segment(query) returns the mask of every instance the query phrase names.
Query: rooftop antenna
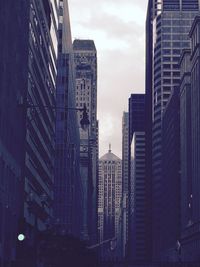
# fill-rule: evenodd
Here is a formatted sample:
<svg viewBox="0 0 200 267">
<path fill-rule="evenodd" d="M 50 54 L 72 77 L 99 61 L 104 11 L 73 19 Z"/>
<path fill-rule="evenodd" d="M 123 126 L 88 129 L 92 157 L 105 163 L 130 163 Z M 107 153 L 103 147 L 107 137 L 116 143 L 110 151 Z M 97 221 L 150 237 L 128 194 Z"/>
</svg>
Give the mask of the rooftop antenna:
<svg viewBox="0 0 200 267">
<path fill-rule="evenodd" d="M 109 153 L 111 153 L 111 144 L 109 142 Z"/>
</svg>

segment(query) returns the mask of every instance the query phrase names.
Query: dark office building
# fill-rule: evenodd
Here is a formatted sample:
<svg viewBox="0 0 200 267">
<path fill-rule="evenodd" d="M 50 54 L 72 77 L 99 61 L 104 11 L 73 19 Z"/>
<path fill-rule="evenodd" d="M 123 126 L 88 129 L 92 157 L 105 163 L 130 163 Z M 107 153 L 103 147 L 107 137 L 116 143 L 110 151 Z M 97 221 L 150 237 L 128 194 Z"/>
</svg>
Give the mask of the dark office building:
<svg viewBox="0 0 200 267">
<path fill-rule="evenodd" d="M 191 51 L 185 51 L 182 57 L 181 66 L 182 75 L 181 92 L 181 116 L 181 171 L 181 189 L 182 203 L 181 208 L 182 218 L 181 255 L 183 261 L 195 261 L 199 262 L 200 258 L 200 243 L 199 232 L 200 210 L 200 183 L 199 185 L 200 167 L 199 161 L 200 155 L 200 142 L 199 144 L 200 126 L 199 122 L 200 114 L 200 106 L 199 102 L 200 96 L 199 83 L 200 85 L 200 77 L 199 73 L 200 67 L 199 55 L 200 51 L 199 47 L 200 41 L 199 37 L 200 23 L 200 18 L 198 15 L 194 20 L 189 34 L 191 42 Z"/>
<path fill-rule="evenodd" d="M 79 136 L 79 125 L 77 119 L 77 111 L 75 110 L 75 78 L 73 68 L 73 51 L 70 26 L 68 6 L 67 1 L 60 1 L 58 36 L 59 36 L 58 45 L 59 49 L 58 54 L 58 62 L 57 66 L 58 70 L 57 81 L 56 104 L 57 105 L 56 118 L 56 152 L 55 169 L 54 192 L 54 220 L 57 228 L 62 232 L 75 235 L 79 237 L 80 235 L 80 227 L 81 223 L 80 214 L 82 210 L 81 204 L 82 202 L 82 189 L 80 177 L 79 154 L 80 137 Z"/>
<path fill-rule="evenodd" d="M 187 229 L 192 223 L 192 173 L 191 165 L 192 161 L 191 154 L 191 145 L 192 141 L 191 134 L 191 63 L 190 59 L 191 55 L 191 50 L 189 49 L 183 51 L 180 61 L 181 80 L 180 85 L 180 144 L 181 166 L 181 232 L 184 237 L 185 231 L 187 234 Z"/>
<path fill-rule="evenodd" d="M 131 165 L 130 188 L 131 195 L 130 200 L 130 218 L 129 216 L 130 224 L 130 247 L 131 251 L 130 252 L 130 256 L 132 260 L 141 262 L 146 260 L 146 229 L 145 224 L 146 226 L 145 219 L 146 219 L 145 214 L 146 207 L 145 202 L 146 195 L 145 194 L 145 131 L 136 131 L 133 133 L 133 137 L 131 145 Z"/>
<path fill-rule="evenodd" d="M 129 100 L 129 206 L 128 245 L 128 258 L 131 260 L 140 261 L 140 262 L 148 260 L 148 252 L 147 239 L 146 230 L 147 232 L 146 223 L 146 219 L 147 205 L 146 192 L 145 169 L 145 94 L 132 94 Z"/>
<path fill-rule="evenodd" d="M 130 144 L 132 140 L 133 134 L 136 131 L 144 131 L 145 127 L 144 121 L 145 117 L 145 95 L 143 94 L 131 94 L 131 96 L 129 99 L 129 144 Z"/>
<path fill-rule="evenodd" d="M 179 86 L 180 80 L 180 74 L 179 61 L 182 49 L 191 47 L 188 34 L 193 20 L 199 11 L 199 5 L 198 0 L 192 1 L 178 1 L 166 0 L 164 1 L 153 1 L 151 12 L 152 28 L 151 28 L 150 24 L 148 30 L 152 31 L 147 37 L 153 42 L 148 46 L 148 50 L 151 46 L 153 52 L 148 51 L 149 57 L 147 64 L 151 63 L 152 75 L 150 91 L 152 87 L 152 191 L 152 232 L 153 242 L 152 246 L 153 250 L 153 260 L 160 260 L 161 236 L 161 201 L 162 167 L 162 116 L 172 91 L 175 86 Z M 149 8 L 151 5 L 151 0 L 149 3 Z M 153 41 L 151 36 L 155 37 Z M 151 74 L 149 74 L 149 79 Z"/>
<path fill-rule="evenodd" d="M 153 0 L 148 2 L 147 14 L 146 19 L 146 55 L 145 60 L 146 58 L 145 75 L 145 134 L 146 132 L 145 141 L 145 172 L 146 182 L 145 180 L 146 186 L 146 203 L 147 207 L 146 212 L 146 235 L 147 239 L 146 243 L 148 247 L 148 253 L 147 257 L 149 261 L 151 261 L 152 255 L 152 204 L 151 200 L 152 196 L 152 85 L 152 57 L 153 49 L 152 51 L 153 43 L 153 38 L 152 31 L 153 27 L 152 18 L 153 18 L 152 14 Z"/>
<path fill-rule="evenodd" d="M 180 242 L 180 224 L 181 220 L 180 211 L 180 167 L 180 114 L 179 91 L 179 86 L 172 91 L 170 98 L 163 114 L 162 125 L 162 165 L 161 200 L 161 259 L 164 261 L 179 261 L 179 256 L 178 251 L 175 250 L 177 242 Z"/>
<path fill-rule="evenodd" d="M 23 233 L 26 237 L 26 244 L 20 247 L 17 254 L 20 266 L 29 265 L 29 260 L 36 261 L 32 258 L 36 237 L 36 231 L 46 229 L 46 222 L 52 218 L 53 185 L 53 175 L 55 144 L 55 110 L 50 107 L 55 104 L 56 63 L 57 55 L 57 1 L 39 0 L 27 1 L 17 0 L 15 1 L 1 1 L 0 16 L 0 32 L 1 36 L 0 49 L 0 143 L 0 178 L 0 187 L 4 188 L 0 198 L 0 265 L 7 266 L 16 259 L 16 246 L 18 233 Z"/>
</svg>

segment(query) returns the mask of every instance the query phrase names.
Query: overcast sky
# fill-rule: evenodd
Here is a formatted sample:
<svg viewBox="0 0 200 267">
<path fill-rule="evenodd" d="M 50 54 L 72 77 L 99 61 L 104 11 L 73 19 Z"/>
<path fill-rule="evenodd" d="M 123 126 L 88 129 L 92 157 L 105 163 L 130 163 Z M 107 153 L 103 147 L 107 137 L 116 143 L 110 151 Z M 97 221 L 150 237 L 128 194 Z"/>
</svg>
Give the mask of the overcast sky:
<svg viewBox="0 0 200 267">
<path fill-rule="evenodd" d="M 104 154 L 108 151 L 109 143 L 112 143 L 112 152 L 116 154 L 121 158 L 122 142 L 122 119 L 123 111 L 128 111 L 128 99 L 131 93 L 144 92 L 145 49 L 145 22 L 147 6 L 147 0 L 68 0 L 70 12 L 72 35 L 73 38 L 88 39 L 93 39 L 97 48 L 98 64 L 98 115 L 100 130 L 100 156 Z"/>
</svg>

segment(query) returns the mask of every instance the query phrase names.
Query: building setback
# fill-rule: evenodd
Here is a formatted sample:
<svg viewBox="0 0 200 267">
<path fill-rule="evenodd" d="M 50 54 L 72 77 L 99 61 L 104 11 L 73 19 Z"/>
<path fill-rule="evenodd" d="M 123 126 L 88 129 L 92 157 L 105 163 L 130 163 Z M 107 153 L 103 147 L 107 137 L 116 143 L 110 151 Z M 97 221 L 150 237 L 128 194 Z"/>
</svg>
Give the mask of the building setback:
<svg viewBox="0 0 200 267">
<path fill-rule="evenodd" d="M 0 120 L 1 170 L 1 180 L 0 184 L 5 190 L 0 199 L 0 211 L 1 215 L 0 238 L 0 266 L 7 266 L 17 258 L 24 265 L 30 265 L 29 260 L 35 261 L 31 256 L 31 252 L 35 244 L 37 231 L 46 229 L 46 221 L 52 218 L 53 185 L 55 146 L 55 109 L 51 108 L 55 103 L 55 96 L 57 48 L 57 33 L 58 19 L 57 15 L 58 1 L 46 0 L 40 1 L 34 0 L 24 1 L 18 0 L 13 3 L 6 1 L 1 2 L 0 17 L 0 30 L 2 41 L 0 45 L 0 99 L 1 103 Z M 18 247 L 16 252 L 16 240 L 19 233 L 26 234 L 26 247 Z"/>
<path fill-rule="evenodd" d="M 82 238 L 88 240 L 94 244 L 97 240 L 97 189 L 98 143 L 98 132 L 97 109 L 97 55 L 94 41 L 90 40 L 74 40 L 73 44 L 75 68 L 75 76 L 76 80 L 75 84 L 76 88 L 76 107 L 79 108 L 86 106 L 90 123 L 88 129 L 82 129 L 80 124 L 80 155 L 82 178 L 84 196 L 83 205 L 83 217 Z M 80 121 L 82 119 L 82 115 L 80 112 L 78 115 Z"/>
<path fill-rule="evenodd" d="M 152 157 L 152 170 L 153 174 L 152 187 L 152 214 L 153 260 L 160 260 L 161 228 L 161 200 L 162 166 L 162 120 L 163 112 L 170 96 L 171 92 L 175 86 L 179 86 L 180 78 L 180 74 L 179 61 L 182 49 L 191 47 L 188 35 L 193 20 L 199 11 L 199 1 L 197 0 L 190 1 L 186 0 L 178 1 L 164 0 L 166 1 L 155 1 L 152 5 L 152 41 L 152 52 L 150 56 L 152 57 L 152 97 Z"/>
</svg>

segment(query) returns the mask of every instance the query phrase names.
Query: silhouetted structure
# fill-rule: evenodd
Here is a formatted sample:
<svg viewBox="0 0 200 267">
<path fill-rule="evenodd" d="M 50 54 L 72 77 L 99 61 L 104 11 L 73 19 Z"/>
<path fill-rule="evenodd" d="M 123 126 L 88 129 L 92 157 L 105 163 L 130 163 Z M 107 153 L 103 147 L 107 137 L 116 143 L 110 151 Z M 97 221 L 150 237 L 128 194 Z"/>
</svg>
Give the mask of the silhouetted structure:
<svg viewBox="0 0 200 267">
<path fill-rule="evenodd" d="M 147 227 L 146 226 L 147 198 L 146 192 L 145 169 L 145 164 L 146 160 L 145 151 L 145 94 L 132 94 L 129 100 L 129 209 L 128 246 L 128 258 L 129 260 L 142 262 L 147 260 L 148 256 L 148 236 L 146 236 Z"/>
<path fill-rule="evenodd" d="M 83 190 L 81 182 L 80 165 L 80 156 L 79 149 L 80 145 L 79 126 L 77 118 L 77 112 L 75 102 L 75 83 L 74 64 L 73 51 L 70 26 L 68 6 L 67 1 L 60 2 L 59 15 L 59 24 L 58 33 L 59 39 L 58 48 L 59 46 L 57 67 L 58 71 L 57 80 L 57 84 L 56 103 L 57 107 L 56 114 L 56 153 L 55 168 L 54 191 L 54 223 L 59 231 L 62 232 L 75 235 L 80 238 L 81 219 L 80 215 L 82 211 Z"/>
</svg>

